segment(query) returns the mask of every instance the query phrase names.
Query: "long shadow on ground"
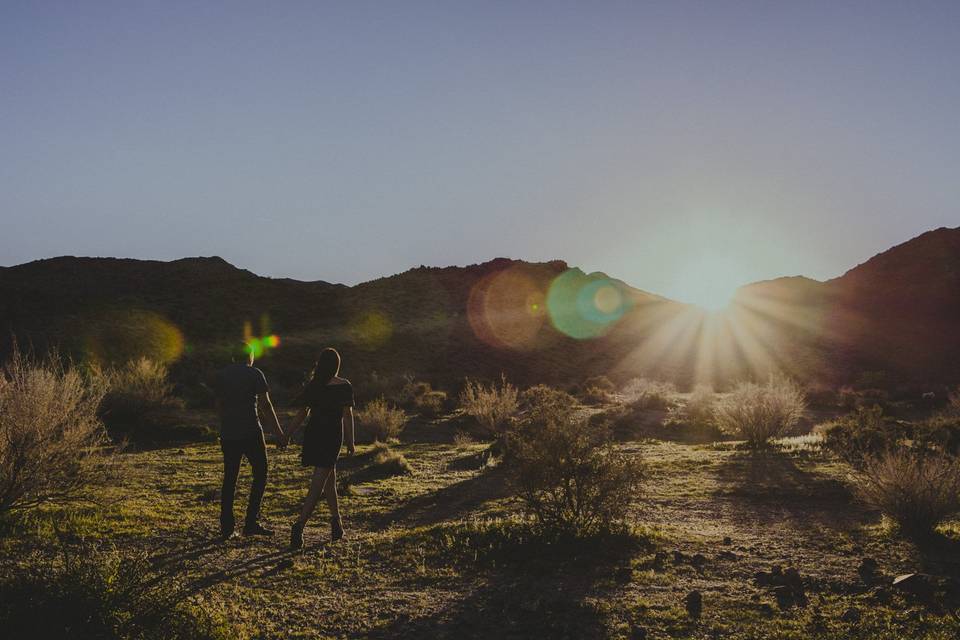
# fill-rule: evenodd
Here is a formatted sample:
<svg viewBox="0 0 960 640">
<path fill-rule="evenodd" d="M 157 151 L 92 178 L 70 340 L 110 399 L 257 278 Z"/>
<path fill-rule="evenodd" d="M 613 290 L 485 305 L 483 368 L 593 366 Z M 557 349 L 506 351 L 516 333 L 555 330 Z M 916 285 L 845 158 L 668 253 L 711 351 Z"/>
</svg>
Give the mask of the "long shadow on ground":
<svg viewBox="0 0 960 640">
<path fill-rule="evenodd" d="M 772 520 L 787 515 L 807 522 L 810 527 L 815 526 L 847 530 L 862 523 L 865 513 L 853 503 L 849 488 L 842 481 L 803 470 L 791 456 L 777 451 L 738 452 L 726 458 L 717 471 L 717 477 L 722 487 L 716 492 L 717 497 L 733 498 L 754 509 L 759 516 L 765 514 Z"/>
<path fill-rule="evenodd" d="M 629 583 L 632 577 L 631 558 L 648 547 L 649 543 L 629 536 L 612 535 L 589 540 L 546 543 L 536 539 L 514 544 L 485 559 L 486 570 L 481 570 L 476 588 L 466 589 L 464 597 L 453 604 L 425 617 L 400 619 L 372 631 L 368 638 L 600 638 L 609 636 L 605 607 L 601 604 Z"/>
<path fill-rule="evenodd" d="M 506 473 L 502 466 L 487 468 L 478 474 L 434 492 L 415 497 L 399 507 L 379 517 L 374 526 L 385 527 L 397 522 L 413 525 L 433 524 L 443 520 L 455 519 L 487 502 L 510 496 L 506 483 Z"/>
</svg>

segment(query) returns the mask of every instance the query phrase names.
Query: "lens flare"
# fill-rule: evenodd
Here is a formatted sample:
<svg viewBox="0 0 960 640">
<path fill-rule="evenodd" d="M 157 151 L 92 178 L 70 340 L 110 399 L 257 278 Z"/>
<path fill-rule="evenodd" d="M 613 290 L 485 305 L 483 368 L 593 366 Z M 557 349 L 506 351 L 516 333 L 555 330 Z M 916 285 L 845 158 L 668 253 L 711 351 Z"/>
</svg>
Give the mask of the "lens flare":
<svg viewBox="0 0 960 640">
<path fill-rule="evenodd" d="M 533 273 L 529 272 L 520 264 L 487 275 L 474 285 L 468 299 L 468 320 L 476 337 L 492 347 L 525 350 L 533 347 L 546 318 L 544 306 L 545 300 L 543 287 Z"/>
<path fill-rule="evenodd" d="M 280 345 L 280 338 L 275 334 L 269 334 L 258 337 L 253 334 L 252 325 L 250 321 L 245 321 L 243 328 L 243 340 L 246 348 L 246 352 L 253 355 L 254 359 L 258 359 L 267 354 L 273 349 Z M 269 329 L 269 318 L 267 314 L 263 314 L 260 319 L 260 323 L 261 329 Z"/>
<path fill-rule="evenodd" d="M 386 344 L 392 337 L 394 330 L 393 324 L 385 314 L 379 311 L 369 311 L 356 318 L 351 324 L 351 337 L 360 347 L 366 350 L 375 350 Z"/>
<path fill-rule="evenodd" d="M 588 339 L 602 336 L 624 315 L 631 305 L 631 300 L 624 286 L 617 281 L 601 275 L 588 275 L 577 269 L 569 269 L 556 278 L 552 283 L 547 294 L 546 303 L 552 324 L 558 331 L 577 339 Z"/>
<path fill-rule="evenodd" d="M 165 363 L 176 361 L 184 353 L 185 341 L 182 332 L 171 322 L 155 312 L 136 309 L 103 311 L 84 319 L 80 335 L 86 357 L 92 362 L 103 365 L 119 364 L 142 357 Z"/>
</svg>

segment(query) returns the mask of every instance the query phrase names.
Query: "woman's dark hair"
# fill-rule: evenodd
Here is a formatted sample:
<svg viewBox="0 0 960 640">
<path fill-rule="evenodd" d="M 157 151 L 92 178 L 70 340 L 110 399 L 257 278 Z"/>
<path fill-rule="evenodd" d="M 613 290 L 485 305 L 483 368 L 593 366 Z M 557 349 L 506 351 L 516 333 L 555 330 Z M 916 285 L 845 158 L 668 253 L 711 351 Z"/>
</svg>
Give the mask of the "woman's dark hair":
<svg viewBox="0 0 960 640">
<path fill-rule="evenodd" d="M 333 347 L 329 347 L 322 350 L 314 366 L 312 382 L 319 384 L 327 384 L 339 371 L 341 360 L 339 353 Z"/>
</svg>

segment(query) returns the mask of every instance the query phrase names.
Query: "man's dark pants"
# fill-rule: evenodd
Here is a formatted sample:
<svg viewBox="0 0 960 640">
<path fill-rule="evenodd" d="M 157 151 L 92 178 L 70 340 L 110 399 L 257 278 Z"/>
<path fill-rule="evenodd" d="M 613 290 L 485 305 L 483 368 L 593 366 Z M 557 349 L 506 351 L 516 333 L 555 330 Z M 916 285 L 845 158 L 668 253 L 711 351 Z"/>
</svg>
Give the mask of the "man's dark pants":
<svg viewBox="0 0 960 640">
<path fill-rule="evenodd" d="M 253 470 L 253 480 L 246 513 L 245 528 L 249 529 L 257 524 L 261 504 L 267 481 L 267 461 L 265 441 L 262 434 L 244 439 L 221 439 L 221 446 L 224 457 L 224 473 L 221 497 L 221 530 L 226 536 L 234 530 L 235 522 L 233 511 L 234 496 L 240 467 L 243 457 L 247 458 Z"/>
</svg>

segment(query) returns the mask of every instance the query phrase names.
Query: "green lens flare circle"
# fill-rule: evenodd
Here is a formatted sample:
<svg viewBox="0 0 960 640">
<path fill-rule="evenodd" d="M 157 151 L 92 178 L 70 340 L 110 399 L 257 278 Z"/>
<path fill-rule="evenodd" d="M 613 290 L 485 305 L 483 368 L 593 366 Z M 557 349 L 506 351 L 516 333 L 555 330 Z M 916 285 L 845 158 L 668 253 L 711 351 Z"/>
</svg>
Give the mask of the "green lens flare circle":
<svg viewBox="0 0 960 640">
<path fill-rule="evenodd" d="M 552 282 L 547 295 L 547 309 L 553 326 L 559 331 L 576 339 L 587 339 L 599 337 L 607 332 L 612 325 L 622 317 L 629 307 L 629 298 L 619 283 L 608 278 L 589 276 L 578 270 L 572 269 L 563 273 Z"/>
</svg>

